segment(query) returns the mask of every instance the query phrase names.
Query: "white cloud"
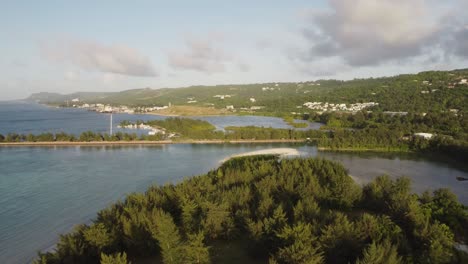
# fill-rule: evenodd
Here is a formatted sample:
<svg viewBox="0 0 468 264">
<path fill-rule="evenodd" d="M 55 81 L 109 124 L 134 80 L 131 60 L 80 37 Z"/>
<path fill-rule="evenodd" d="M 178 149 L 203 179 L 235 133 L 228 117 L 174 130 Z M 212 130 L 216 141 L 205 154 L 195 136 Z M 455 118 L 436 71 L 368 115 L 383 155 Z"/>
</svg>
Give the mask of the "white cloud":
<svg viewBox="0 0 468 264">
<path fill-rule="evenodd" d="M 350 78 L 355 74 L 359 76 L 366 76 L 401 73 L 403 71 L 410 71 L 436 69 L 450 69 L 462 67 L 468 60 L 468 17 L 464 15 L 468 2 L 464 0 L 449 0 L 445 1 L 429 0 L 357 0 L 353 1 L 343 0 L 328 0 L 328 9 L 317 9 L 301 10 L 298 16 L 304 23 L 300 33 L 295 35 L 302 37 L 296 41 L 290 41 L 286 53 L 290 63 L 297 70 L 306 76 L 310 76 Z"/>
<path fill-rule="evenodd" d="M 224 72 L 226 69 L 226 63 L 232 61 L 232 56 L 226 52 L 216 43 L 223 42 L 219 35 L 209 35 L 203 38 L 188 37 L 186 40 L 187 49 L 183 51 L 173 51 L 168 54 L 169 65 L 174 68 L 177 69 L 191 70 L 208 73 Z"/>
<path fill-rule="evenodd" d="M 44 56 L 49 60 L 54 62 L 71 64 L 87 71 L 95 71 L 107 73 L 112 73 L 133 76 L 149 77 L 158 76 L 149 58 L 143 55 L 134 49 L 124 45 L 105 45 L 90 41 L 74 40 L 69 39 L 55 42 L 48 41 L 42 44 L 41 49 Z"/>
<path fill-rule="evenodd" d="M 354 66 L 374 65 L 391 60 L 406 58 L 420 55 L 426 47 L 432 46 L 436 39 L 437 34 L 441 29 L 437 24 L 437 15 L 431 12 L 424 0 L 357 0 L 353 1 L 341 0 L 329 0 L 331 10 L 319 12 L 311 12 L 309 17 L 312 24 L 302 32 L 309 44 L 308 50 L 305 58 L 311 60 L 322 57 L 339 56 L 347 63 Z"/>
<path fill-rule="evenodd" d="M 244 62 L 239 62 L 237 63 L 238 69 L 242 72 L 246 72 L 250 71 L 250 67 L 249 64 L 248 64 Z"/>
<path fill-rule="evenodd" d="M 73 81 L 78 79 L 79 75 L 79 73 L 75 71 L 71 70 L 70 71 L 66 71 L 64 75 L 64 78 L 67 80 Z"/>
</svg>

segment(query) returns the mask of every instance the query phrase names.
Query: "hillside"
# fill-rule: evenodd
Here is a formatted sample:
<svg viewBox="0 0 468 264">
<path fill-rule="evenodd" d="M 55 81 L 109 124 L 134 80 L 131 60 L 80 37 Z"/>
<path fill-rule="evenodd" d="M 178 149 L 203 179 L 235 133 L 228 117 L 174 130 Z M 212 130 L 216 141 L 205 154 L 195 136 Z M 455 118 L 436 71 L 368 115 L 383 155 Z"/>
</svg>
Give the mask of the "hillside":
<svg viewBox="0 0 468 264">
<path fill-rule="evenodd" d="M 66 95 L 47 93 L 32 94 L 28 99 L 48 104 L 64 104 L 66 100 L 77 98 L 86 103 L 99 103 L 115 105 L 142 106 L 186 105 L 224 109 L 228 106 L 233 106 L 235 110 L 242 110 L 255 109 L 255 113 L 283 113 L 296 112 L 302 114 L 311 111 L 303 104 L 307 102 L 318 102 L 334 104 L 351 104 L 369 102 L 375 102 L 379 104 L 371 108 L 380 111 L 404 111 L 413 112 L 446 111 L 450 109 L 456 109 L 460 111 L 466 111 L 468 94 L 468 84 L 461 81 L 468 78 L 468 69 L 463 70 L 422 72 L 417 74 L 407 74 L 390 77 L 358 79 L 348 81 L 330 80 L 324 80 L 296 83 L 272 83 L 237 85 L 196 86 L 168 89 L 137 89 L 111 93 L 77 93 Z"/>
</svg>

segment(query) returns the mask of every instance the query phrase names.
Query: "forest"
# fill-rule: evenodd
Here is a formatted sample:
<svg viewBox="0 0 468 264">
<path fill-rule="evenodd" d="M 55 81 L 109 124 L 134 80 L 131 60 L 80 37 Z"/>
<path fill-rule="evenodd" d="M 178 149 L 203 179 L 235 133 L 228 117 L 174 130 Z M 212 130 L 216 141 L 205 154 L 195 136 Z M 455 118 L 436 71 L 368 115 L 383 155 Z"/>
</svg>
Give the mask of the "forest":
<svg viewBox="0 0 468 264">
<path fill-rule="evenodd" d="M 282 159 L 267 155 L 232 159 L 204 175 L 188 178 L 178 183 L 151 187 L 144 193 L 135 193 L 99 212 L 91 224 L 77 226 L 72 233 L 61 235 L 55 251 L 39 253 L 36 263 L 244 263 L 355 263 L 363 264 L 395 263 L 467 263 L 468 255 L 454 247 L 456 243 L 466 243 L 468 238 L 468 211 L 448 189 L 442 189 L 416 194 L 411 192 L 411 181 L 407 178 L 394 179 L 384 175 L 363 186 L 356 184 L 341 164 L 329 160 L 310 158 Z"/>
</svg>

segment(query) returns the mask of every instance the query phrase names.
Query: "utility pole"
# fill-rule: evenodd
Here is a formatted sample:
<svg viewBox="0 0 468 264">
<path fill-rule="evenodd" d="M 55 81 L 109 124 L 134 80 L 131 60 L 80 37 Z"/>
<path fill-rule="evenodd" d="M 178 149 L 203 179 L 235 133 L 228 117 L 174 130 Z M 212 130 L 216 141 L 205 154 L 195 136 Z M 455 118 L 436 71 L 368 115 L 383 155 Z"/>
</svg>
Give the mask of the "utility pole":
<svg viewBox="0 0 468 264">
<path fill-rule="evenodd" d="M 113 132 L 113 115 L 111 111 L 110 118 L 110 136 L 112 136 Z"/>
</svg>

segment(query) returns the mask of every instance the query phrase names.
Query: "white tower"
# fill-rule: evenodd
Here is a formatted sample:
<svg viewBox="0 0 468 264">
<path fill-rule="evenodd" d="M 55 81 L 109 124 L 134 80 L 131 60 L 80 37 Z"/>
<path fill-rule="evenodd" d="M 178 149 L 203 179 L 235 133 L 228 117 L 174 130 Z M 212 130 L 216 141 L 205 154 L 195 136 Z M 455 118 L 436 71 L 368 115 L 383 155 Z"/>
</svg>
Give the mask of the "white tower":
<svg viewBox="0 0 468 264">
<path fill-rule="evenodd" d="M 111 111 L 110 118 L 110 136 L 112 136 L 113 132 L 113 115 Z"/>
</svg>

